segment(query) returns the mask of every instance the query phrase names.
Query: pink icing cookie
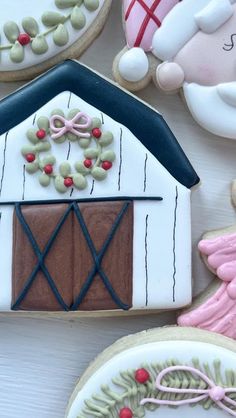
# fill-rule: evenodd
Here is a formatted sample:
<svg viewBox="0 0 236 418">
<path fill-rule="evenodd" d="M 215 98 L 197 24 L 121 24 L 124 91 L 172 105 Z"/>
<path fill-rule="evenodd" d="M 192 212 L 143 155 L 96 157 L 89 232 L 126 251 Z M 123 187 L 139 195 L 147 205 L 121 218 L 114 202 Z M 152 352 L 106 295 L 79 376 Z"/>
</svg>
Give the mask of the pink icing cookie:
<svg viewBox="0 0 236 418">
<path fill-rule="evenodd" d="M 209 269 L 219 278 L 219 286 L 214 294 L 207 291 L 209 295 L 208 299 L 202 303 L 197 301 L 197 307 L 179 316 L 178 320 L 178 324 L 182 326 L 192 326 L 223 334 L 229 337 L 236 339 L 236 227 L 234 226 L 208 234 L 200 242 L 198 246 L 200 252 Z M 234 182 L 232 196 L 234 201 L 235 186 Z"/>
<path fill-rule="evenodd" d="M 236 39 L 236 7 L 235 0 L 204 0 L 200 1 L 190 0 L 184 0 L 173 8 L 165 19 L 159 31 L 153 36 L 152 50 L 155 56 L 166 63 L 158 67 L 156 73 L 156 80 L 161 89 L 168 92 L 173 91 L 182 87 L 188 107 L 196 121 L 206 129 L 217 135 L 229 138 L 236 139 L 236 59 L 235 55 Z M 182 71 L 183 75 L 182 81 L 175 75 L 178 67 L 178 74 Z"/>
<path fill-rule="evenodd" d="M 160 27 L 164 19 L 171 9 L 177 4 L 179 0 L 123 0 L 123 18 L 125 29 L 127 46 L 117 58 L 117 65 L 114 70 L 115 78 L 122 84 L 121 78 L 123 79 L 126 87 L 128 83 L 132 83 L 129 89 L 137 89 L 143 85 L 143 83 L 139 84 L 144 78 L 147 85 L 150 74 L 149 62 L 147 54 L 152 51 L 152 42 L 154 34 Z"/>
</svg>

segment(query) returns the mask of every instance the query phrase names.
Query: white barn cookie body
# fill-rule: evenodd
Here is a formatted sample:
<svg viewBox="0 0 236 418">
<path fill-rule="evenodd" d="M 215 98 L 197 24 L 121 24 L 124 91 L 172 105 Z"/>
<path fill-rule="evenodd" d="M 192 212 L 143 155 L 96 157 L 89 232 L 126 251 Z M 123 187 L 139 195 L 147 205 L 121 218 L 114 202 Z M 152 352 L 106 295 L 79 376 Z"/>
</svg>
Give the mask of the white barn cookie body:
<svg viewBox="0 0 236 418">
<path fill-rule="evenodd" d="M 1 213 L 0 234 L 2 253 L 1 258 L 0 309 L 55 311 L 60 310 L 101 311 L 117 310 L 172 309 L 187 305 L 191 302 L 191 245 L 190 188 L 199 181 L 197 176 L 160 114 L 89 70 L 75 62 L 67 62 L 34 82 L 2 103 L 2 134 L 0 138 L 0 164 L 1 170 L 0 209 Z M 34 107 L 22 103 L 22 93 L 25 98 L 31 97 Z M 21 112 L 16 111 L 20 105 Z"/>
</svg>

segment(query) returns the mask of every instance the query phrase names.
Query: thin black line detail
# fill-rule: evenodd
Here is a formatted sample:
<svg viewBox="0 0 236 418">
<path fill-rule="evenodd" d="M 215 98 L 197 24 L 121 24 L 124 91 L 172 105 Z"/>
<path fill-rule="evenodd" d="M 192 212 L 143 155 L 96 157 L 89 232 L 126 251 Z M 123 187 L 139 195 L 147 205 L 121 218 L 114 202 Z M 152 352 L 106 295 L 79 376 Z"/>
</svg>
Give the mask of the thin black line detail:
<svg viewBox="0 0 236 418">
<path fill-rule="evenodd" d="M 70 198 L 73 194 L 74 190 L 74 188 L 72 188 L 70 194 Z"/>
<path fill-rule="evenodd" d="M 68 102 L 67 105 L 68 110 L 70 107 L 71 100 L 72 94 L 70 91 L 69 96 Z"/>
<path fill-rule="evenodd" d="M 104 202 L 125 201 L 159 201 L 159 202 L 163 201 L 163 197 L 153 196 L 114 196 L 110 197 L 92 197 L 76 199 L 73 199 L 74 202 Z M 43 200 L 37 199 L 39 200 L 25 200 L 24 202 L 18 201 L 5 201 L 1 202 L 1 206 L 12 205 L 19 203 L 22 205 L 31 204 L 31 205 L 46 204 L 71 203 L 71 199 L 51 199 Z"/>
<path fill-rule="evenodd" d="M 236 33 L 232 34 L 230 39 L 231 43 L 232 44 L 227 44 L 225 43 L 223 47 L 223 50 L 227 52 L 229 52 L 234 48 L 235 44 L 234 37 L 236 37 Z"/>
<path fill-rule="evenodd" d="M 121 180 L 122 164 L 122 160 L 123 144 L 123 131 L 121 127 L 120 132 L 120 147 L 119 151 L 120 157 L 119 165 L 118 182 L 118 191 L 120 191 L 121 187 Z"/>
<path fill-rule="evenodd" d="M 146 293 L 146 297 L 145 306 L 148 306 L 148 301 L 149 297 L 148 292 L 149 279 L 148 272 L 148 222 L 149 216 L 147 213 L 145 221 L 145 279 L 146 289 L 145 287 Z"/>
<path fill-rule="evenodd" d="M 0 190 L 0 196 L 1 196 L 3 185 L 5 171 L 6 161 L 6 156 L 7 140 L 8 136 L 9 132 L 10 131 L 8 131 L 5 136 L 4 146 L 3 157 L 3 163 L 1 175 Z"/>
<path fill-rule="evenodd" d="M 22 195 L 22 199 L 24 202 L 25 198 L 25 190 L 26 176 L 25 177 L 26 167 L 24 163 L 23 170 L 23 180 Z"/>
<path fill-rule="evenodd" d="M 33 123 L 32 123 L 34 127 L 36 121 L 37 113 L 35 113 L 33 120 Z"/>
<path fill-rule="evenodd" d="M 68 146 L 68 150 L 66 159 L 69 160 L 70 155 L 71 151 L 71 144 L 69 141 Z"/>
<path fill-rule="evenodd" d="M 102 111 L 101 113 L 101 119 L 103 125 L 104 123 L 104 117 Z"/>
<path fill-rule="evenodd" d="M 176 185 L 175 203 L 174 214 L 174 218 L 173 237 L 173 293 L 172 298 L 174 303 L 176 299 L 175 298 L 176 280 L 176 234 L 177 218 L 178 200 L 178 187 Z"/>
<path fill-rule="evenodd" d="M 90 191 L 90 195 L 92 195 L 94 190 L 95 181 L 93 179 L 92 184 L 92 186 Z"/>
<path fill-rule="evenodd" d="M 148 155 L 147 153 L 145 157 L 144 170 L 144 184 L 143 191 L 146 192 L 147 180 L 147 167 Z"/>
</svg>

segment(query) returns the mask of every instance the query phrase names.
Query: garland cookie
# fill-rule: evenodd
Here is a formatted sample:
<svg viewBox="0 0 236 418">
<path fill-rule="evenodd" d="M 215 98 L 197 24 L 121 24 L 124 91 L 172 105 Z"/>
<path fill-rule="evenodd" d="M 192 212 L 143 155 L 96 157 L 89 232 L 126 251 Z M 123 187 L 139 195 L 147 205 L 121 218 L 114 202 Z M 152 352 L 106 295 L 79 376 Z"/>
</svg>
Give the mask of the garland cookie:
<svg viewBox="0 0 236 418">
<path fill-rule="evenodd" d="M 163 91 L 171 92 L 182 88 L 187 105 L 195 120 L 207 130 L 217 135 L 228 138 L 236 139 L 236 99 L 235 46 L 236 35 L 235 31 L 236 19 L 236 7 L 235 0 L 184 0 L 175 6 L 164 20 L 161 28 L 155 34 L 153 38 L 152 49 L 154 55 L 164 62 L 157 67 L 156 74 L 156 82 Z"/>
<path fill-rule="evenodd" d="M 66 418 L 105 418 L 109 417 L 120 418 L 153 418 L 159 416 L 166 418 L 197 416 L 201 418 L 225 418 L 236 415 L 236 372 L 235 368 L 236 350 L 234 342 L 224 337 L 211 333 L 190 328 L 183 329 L 174 327 L 168 328 L 156 329 L 123 338 L 104 351 L 89 367 L 79 381 L 70 400 L 66 414 Z"/>
<path fill-rule="evenodd" d="M 152 67 L 157 62 L 152 54 L 152 40 L 155 33 L 160 27 L 164 18 L 169 12 L 180 0 L 123 0 L 123 21 L 125 30 L 127 46 L 115 57 L 113 72 L 115 79 L 123 86 L 129 90 L 136 91 L 146 86 L 150 81 L 155 72 Z"/>
<path fill-rule="evenodd" d="M 228 227 L 205 234 L 199 244 L 199 250 L 208 268 L 217 276 L 219 280 L 196 299 L 194 305 L 190 309 L 179 316 L 178 323 L 181 326 L 192 326 L 220 333 L 226 336 L 236 339 L 236 225 Z M 236 204 L 236 183 L 234 180 L 232 188 L 232 201 Z"/>
<path fill-rule="evenodd" d="M 89 312 L 93 311 L 116 312 L 164 309 L 175 309 L 191 304 L 191 246 L 190 189 L 200 180 L 160 114 L 99 75 L 76 62 L 66 61 L 0 103 L 0 245 L 2 253 L 0 264 L 2 275 L 0 281 L 0 310 L 77 311 Z M 183 230 L 186 237 L 183 245 Z"/>
<path fill-rule="evenodd" d="M 57 63 L 67 58 L 79 57 L 100 32 L 106 20 L 111 4 L 111 0 L 44 0 L 28 2 L 23 4 L 18 0 L 13 0 L 9 1 L 3 0 L 0 16 L 0 53 L 1 57 L 0 66 L 0 81 L 6 81 L 23 80 L 31 78 L 41 73 Z"/>
</svg>

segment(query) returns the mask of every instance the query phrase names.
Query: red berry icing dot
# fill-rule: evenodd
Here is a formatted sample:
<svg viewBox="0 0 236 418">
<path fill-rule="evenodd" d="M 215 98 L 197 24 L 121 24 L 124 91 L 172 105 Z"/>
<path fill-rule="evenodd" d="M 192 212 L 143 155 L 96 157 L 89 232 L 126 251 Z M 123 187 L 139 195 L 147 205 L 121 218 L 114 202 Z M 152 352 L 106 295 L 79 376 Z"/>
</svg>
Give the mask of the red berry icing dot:
<svg viewBox="0 0 236 418">
<path fill-rule="evenodd" d="M 150 374 L 149 373 L 146 369 L 142 368 L 140 369 L 138 369 L 135 373 L 135 379 L 138 383 L 143 384 L 147 382 L 150 378 Z"/>
<path fill-rule="evenodd" d="M 40 139 L 44 139 L 46 135 L 46 131 L 43 129 L 41 129 L 37 131 L 36 134 L 37 138 Z"/>
<path fill-rule="evenodd" d="M 45 166 L 44 169 L 45 174 L 49 174 L 48 175 L 52 174 L 53 170 L 53 166 L 50 164 L 49 164 Z"/>
<path fill-rule="evenodd" d="M 97 137 L 97 139 L 101 137 L 102 133 L 100 129 L 99 128 L 95 128 L 92 130 L 92 134 L 96 139 Z"/>
<path fill-rule="evenodd" d="M 86 168 L 90 168 L 92 165 L 92 160 L 91 159 L 88 159 L 84 160 L 84 165 Z"/>
<path fill-rule="evenodd" d="M 102 164 L 102 168 L 105 170 L 109 170 L 112 166 L 112 163 L 108 161 L 104 161 Z"/>
<path fill-rule="evenodd" d="M 124 408 L 122 408 L 119 413 L 119 418 L 133 418 L 133 413 L 131 409 L 126 407 Z"/>
<path fill-rule="evenodd" d="M 29 35 L 27 33 L 23 33 L 19 35 L 18 38 L 18 42 L 23 46 L 24 46 L 30 43 L 31 39 Z"/>
<path fill-rule="evenodd" d="M 27 162 L 31 163 L 35 161 L 35 155 L 32 153 L 28 153 L 26 156 L 26 158 Z"/>
<path fill-rule="evenodd" d="M 64 185 L 69 188 L 70 187 L 73 185 L 73 179 L 70 177 L 68 177 L 64 179 Z"/>
</svg>

